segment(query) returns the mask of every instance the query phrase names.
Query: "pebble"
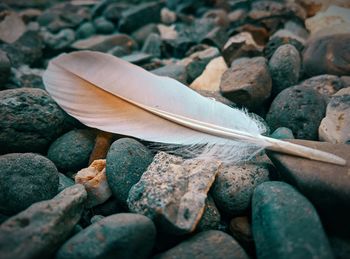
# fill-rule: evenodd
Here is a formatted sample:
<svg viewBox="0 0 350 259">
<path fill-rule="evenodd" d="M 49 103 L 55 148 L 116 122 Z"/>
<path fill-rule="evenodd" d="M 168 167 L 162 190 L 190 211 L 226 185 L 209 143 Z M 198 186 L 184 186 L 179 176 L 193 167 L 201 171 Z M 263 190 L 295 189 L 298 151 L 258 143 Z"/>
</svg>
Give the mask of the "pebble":
<svg viewBox="0 0 350 259">
<path fill-rule="evenodd" d="M 104 34 L 108 34 L 112 33 L 115 29 L 115 28 L 114 24 L 110 21 L 109 21 L 103 17 L 99 17 L 94 20 L 94 25 L 97 33 Z"/>
<path fill-rule="evenodd" d="M 213 46 L 214 46 L 220 49 L 224 46 L 228 39 L 229 38 L 226 31 L 223 27 L 220 27 L 218 26 L 209 31 L 201 41 L 201 43 L 207 44 Z"/>
<path fill-rule="evenodd" d="M 240 216 L 238 217 L 234 217 L 230 222 L 229 228 L 234 238 L 235 238 L 241 243 L 252 243 L 253 239 L 251 225 L 247 216 Z"/>
<path fill-rule="evenodd" d="M 155 74 L 160 76 L 164 76 L 169 77 L 175 79 L 180 82 L 184 84 L 188 83 L 187 82 L 187 75 L 185 66 L 180 64 L 171 64 L 152 70 L 151 72 Z"/>
<path fill-rule="evenodd" d="M 47 31 L 43 33 L 43 38 L 46 45 L 50 48 L 56 50 L 61 50 L 66 48 L 71 45 L 70 44 L 74 42 L 75 38 L 75 34 L 74 30 L 70 29 L 63 29 L 56 34 L 50 33 L 52 32 Z"/>
<path fill-rule="evenodd" d="M 75 177 L 75 181 L 76 183 L 84 185 L 88 195 L 86 205 L 87 209 L 103 203 L 109 199 L 112 195 L 111 191 L 107 182 L 106 173 L 106 159 L 100 159 L 92 162 L 90 166 L 79 171 L 78 172 Z"/>
<path fill-rule="evenodd" d="M 318 127 L 325 114 L 326 108 L 326 104 L 323 97 L 316 91 L 314 89 L 306 88 L 301 85 L 296 86 L 290 87 L 282 91 L 273 101 L 266 117 L 266 121 L 273 131 L 280 127 L 286 127 L 291 129 L 296 138 L 301 139 L 318 140 Z"/>
<path fill-rule="evenodd" d="M 284 127 L 279 127 L 269 136 L 276 139 L 293 139 L 295 138 L 291 129 Z"/>
<path fill-rule="evenodd" d="M 161 21 L 163 24 L 170 25 L 174 23 L 176 21 L 177 17 L 176 13 L 172 11 L 165 7 L 163 8 L 162 8 L 160 13 L 161 17 Z"/>
<path fill-rule="evenodd" d="M 152 258 L 157 259 L 184 258 L 185 259 L 198 258 L 198 257 L 207 259 L 222 258 L 228 258 L 247 259 L 249 258 L 243 249 L 232 237 L 225 233 L 220 231 L 214 230 L 209 230 L 197 234 L 165 252 Z"/>
<path fill-rule="evenodd" d="M 224 72 L 221 79 L 220 88 L 222 95 L 235 103 L 246 107 L 250 109 L 258 109 L 269 97 L 271 92 L 272 82 L 271 78 L 265 58 L 261 57 L 257 57 L 249 59 L 248 58 L 240 59 L 233 63 L 231 67 Z"/>
<path fill-rule="evenodd" d="M 112 258 L 148 258 L 153 248 L 156 234 L 156 229 L 152 221 L 146 217 L 141 215 L 128 213 L 122 213 L 109 216 L 99 220 L 81 231 L 66 242 L 58 251 L 56 255 L 56 259 L 73 258 L 103 258 L 107 259 Z"/>
<path fill-rule="evenodd" d="M 211 193 L 218 208 L 230 216 L 243 215 L 250 207 L 252 194 L 255 188 L 261 183 L 269 180 L 269 171 L 264 165 L 247 164 L 246 165 L 232 166 L 227 166 L 220 168 L 220 169 L 212 188 Z"/>
<path fill-rule="evenodd" d="M 11 76 L 7 85 L 6 84 L 6 88 L 10 89 L 19 88 L 37 88 L 45 90 L 45 87 L 42 80 L 42 77 L 44 70 L 41 69 L 31 68 L 27 65 L 22 65 L 17 68 L 11 68 Z"/>
<path fill-rule="evenodd" d="M 350 144 L 350 87 L 342 89 L 332 96 L 328 105 L 327 104 L 326 116 L 321 122 L 319 129 L 319 134 L 320 140 L 329 142 L 334 143 L 341 143 Z"/>
<path fill-rule="evenodd" d="M 57 170 L 54 164 L 49 160 L 43 156 L 31 153 L 13 153 L 1 156 L 0 157 L 0 205 L 0 212 L 6 214 L 13 214 L 22 211 L 34 203 L 43 200 L 50 199 L 57 194 L 59 179 Z"/>
<path fill-rule="evenodd" d="M 213 58 L 207 65 L 204 70 L 202 74 L 195 79 L 191 84 L 190 87 L 195 90 L 207 91 L 214 92 L 219 92 L 220 88 L 221 78 L 223 74 L 227 69 L 228 68 L 223 58 L 221 56 L 219 57 Z"/>
<path fill-rule="evenodd" d="M 154 23 L 150 23 L 150 24 L 143 25 L 142 27 L 132 33 L 131 36 L 136 42 L 142 46 L 147 38 L 151 33 L 155 33 L 158 34 L 160 33 L 158 27 L 159 26 L 161 26 Z"/>
<path fill-rule="evenodd" d="M 95 34 L 96 30 L 93 24 L 94 23 L 89 22 L 85 22 L 80 25 L 76 31 L 76 33 L 75 34 L 77 39 L 83 39 L 88 38 L 93 35 Z"/>
<path fill-rule="evenodd" d="M 4 87 L 4 85 L 8 80 L 10 76 L 11 72 L 11 64 L 9 59 L 5 51 L 0 50 L 0 89 L 1 91 Z"/>
<path fill-rule="evenodd" d="M 276 36 L 270 39 L 266 45 L 263 52 L 264 52 L 264 56 L 268 59 L 270 59 L 277 49 L 281 46 L 287 44 L 293 45 L 298 51 L 300 53 L 302 53 L 304 49 L 304 40 L 300 41 L 300 38 L 296 39 L 295 37 L 290 37 L 290 34 L 289 34 L 285 36 L 287 37 L 283 37 L 283 35 Z"/>
<path fill-rule="evenodd" d="M 151 33 L 147 38 L 143 46 L 141 51 L 145 53 L 151 54 L 154 57 L 160 58 L 161 57 L 162 45 L 162 41 L 159 35 L 155 33 Z"/>
<path fill-rule="evenodd" d="M 300 72 L 301 64 L 301 60 L 300 55 L 297 49 L 293 45 L 287 44 L 279 47 L 272 56 L 268 64 L 271 75 L 272 81 L 272 94 L 276 95 L 286 88 L 295 85 L 298 81 Z"/>
<path fill-rule="evenodd" d="M 71 171 L 75 172 L 83 168 L 88 166 L 89 157 L 94 146 L 96 133 L 90 129 L 77 129 L 64 134 L 53 142 L 49 148 L 47 156 L 51 161 L 53 161 L 59 170 L 65 172 Z"/>
<path fill-rule="evenodd" d="M 318 75 L 322 74 L 343 75 L 350 75 L 350 56 L 349 52 L 350 32 L 345 34 L 335 34 L 319 36 L 316 35 L 309 38 L 306 48 L 303 54 L 303 60 L 305 73 L 310 76 Z"/>
<path fill-rule="evenodd" d="M 134 139 L 128 138 L 121 138 L 114 142 L 109 149 L 106 160 L 106 170 L 107 180 L 114 197 L 122 204 L 126 207 L 126 201 L 128 197 L 129 191 L 133 185 L 137 183 L 152 161 L 153 157 L 152 153 L 143 145 Z"/>
<path fill-rule="evenodd" d="M 45 90 L 37 89 L 20 88 L 22 89 L 5 90 L 0 92 L 0 153 L 21 152 L 34 152 L 45 153 L 50 143 L 58 137 L 64 131 L 65 127 L 64 123 L 66 116 L 65 114 L 48 94 Z"/>
<path fill-rule="evenodd" d="M 215 178 L 221 163 L 217 161 L 211 161 L 205 162 L 199 159 L 190 159 L 186 160 L 180 157 L 168 154 L 164 152 L 159 152 L 154 158 L 153 162 L 142 176 L 139 182 L 131 188 L 127 201 L 130 211 L 144 215 L 154 220 L 160 232 L 179 235 L 189 233 L 195 230 L 203 214 L 206 203 L 207 194 Z"/>
<path fill-rule="evenodd" d="M 350 227 L 347 223 L 350 216 L 350 206 L 349 202 L 350 196 L 350 177 L 348 173 L 349 169 L 349 163 L 345 166 L 339 166 L 315 161 L 292 156 L 284 155 L 273 152 L 268 152 L 268 155 L 280 173 L 283 180 L 293 185 L 309 199 L 315 206 L 318 210 L 323 221 L 323 223 L 327 223 L 327 228 L 334 229 L 335 232 L 349 233 Z M 320 142 L 300 140 L 294 140 L 291 142 L 332 153 L 350 162 L 350 147 L 346 144 L 333 144 L 324 142 Z"/>
<path fill-rule="evenodd" d="M 75 183 L 72 179 L 61 173 L 58 173 L 59 179 L 58 193 L 59 192 L 60 192 L 69 187 L 74 185 Z"/>
<path fill-rule="evenodd" d="M 26 28 L 25 24 L 20 16 L 15 12 L 3 12 L 2 14 L 2 18 L 0 22 L 0 40 L 7 43 L 12 43 L 14 42 L 21 37 L 26 30 Z"/>
<path fill-rule="evenodd" d="M 263 259 L 266 258 L 328 258 L 334 258 L 332 253 L 328 240 L 316 211 L 312 204 L 303 196 L 288 184 L 281 182 L 265 182 L 258 186 L 254 192 L 252 204 L 252 223 L 253 235 L 256 247 L 257 258 Z"/>
<path fill-rule="evenodd" d="M 20 259 L 39 258 L 51 258 L 62 243 L 68 238 L 81 216 L 83 210 L 84 202 L 86 198 L 86 191 L 82 185 L 75 185 L 66 189 L 51 200 L 39 202 L 34 204 L 27 209 L 9 219 L 0 226 L 0 253 L 2 259 L 9 259 L 16 258 Z"/>
<path fill-rule="evenodd" d="M 152 23 L 156 23 L 160 22 L 160 12 L 164 4 L 161 2 L 150 2 L 148 3 L 142 3 L 128 9 L 122 12 L 122 16 L 119 25 L 119 30 L 122 32 L 127 32 L 129 33 L 134 31 L 142 26 L 146 24 Z"/>
</svg>

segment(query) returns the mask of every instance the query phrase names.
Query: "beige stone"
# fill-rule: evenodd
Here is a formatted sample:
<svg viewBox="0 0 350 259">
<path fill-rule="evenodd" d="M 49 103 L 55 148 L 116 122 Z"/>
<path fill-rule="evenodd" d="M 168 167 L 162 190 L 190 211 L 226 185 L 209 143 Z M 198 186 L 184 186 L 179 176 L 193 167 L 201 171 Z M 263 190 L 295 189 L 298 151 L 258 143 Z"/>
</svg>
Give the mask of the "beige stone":
<svg viewBox="0 0 350 259">
<path fill-rule="evenodd" d="M 22 36 L 25 31 L 26 31 L 26 27 L 22 19 L 19 15 L 14 12 L 9 12 L 7 15 L 6 13 L 4 17 L 0 22 L 0 40 L 1 40 L 7 43 L 12 43 L 16 41 L 20 36 Z"/>
</svg>

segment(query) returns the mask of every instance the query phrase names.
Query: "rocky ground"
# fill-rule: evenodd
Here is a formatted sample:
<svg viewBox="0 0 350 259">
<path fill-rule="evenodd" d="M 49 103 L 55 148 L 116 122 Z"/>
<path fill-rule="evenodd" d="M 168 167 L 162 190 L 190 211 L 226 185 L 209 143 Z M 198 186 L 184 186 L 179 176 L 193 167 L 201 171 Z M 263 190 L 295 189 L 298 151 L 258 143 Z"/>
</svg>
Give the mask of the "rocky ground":
<svg viewBox="0 0 350 259">
<path fill-rule="evenodd" d="M 238 0 L 95 1 L 3 0 L 0 6 L 0 258 L 269 258 L 350 258 L 350 181 L 349 166 L 337 166 L 274 153 L 260 154 L 248 163 L 226 166 L 215 160 L 205 162 L 173 156 L 150 148 L 149 143 L 88 128 L 66 114 L 45 91 L 42 75 L 49 61 L 60 53 L 87 49 L 109 53 L 140 66 L 158 75 L 173 77 L 199 93 L 235 107 L 246 107 L 268 125 L 272 138 L 293 139 L 298 143 L 334 153 L 350 161 L 350 3 L 345 0 L 264 0 L 260 1 Z"/>
</svg>

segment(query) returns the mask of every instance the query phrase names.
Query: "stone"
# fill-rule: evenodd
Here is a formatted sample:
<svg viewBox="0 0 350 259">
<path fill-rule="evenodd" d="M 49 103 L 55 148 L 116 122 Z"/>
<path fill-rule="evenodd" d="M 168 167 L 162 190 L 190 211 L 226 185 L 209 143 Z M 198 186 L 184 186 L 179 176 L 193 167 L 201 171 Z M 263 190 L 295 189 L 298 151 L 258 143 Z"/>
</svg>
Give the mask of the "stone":
<svg viewBox="0 0 350 259">
<path fill-rule="evenodd" d="M 284 127 L 279 127 L 269 136 L 276 139 L 293 139 L 295 138 L 291 129 Z"/>
<path fill-rule="evenodd" d="M 272 81 L 272 95 L 276 95 L 285 89 L 296 84 L 298 81 L 300 72 L 301 64 L 301 60 L 300 55 L 297 49 L 293 45 L 287 44 L 279 47 L 272 56 L 269 62 L 269 70 L 271 75 Z"/>
<path fill-rule="evenodd" d="M 15 12 L 2 12 L 1 15 L 2 18 L 0 22 L 0 40 L 7 43 L 13 43 L 23 35 L 23 34 L 26 30 L 26 26 L 21 17 Z"/>
<path fill-rule="evenodd" d="M 20 213 L 10 218 L 0 226 L 0 250 L 1 258 L 5 259 L 16 258 L 20 259 L 39 258 L 51 258 L 63 242 L 68 238 L 81 216 L 83 210 L 84 202 L 86 198 L 86 191 L 82 185 L 75 185 L 66 189 L 50 200 L 36 203 Z"/>
<path fill-rule="evenodd" d="M 315 76 L 307 79 L 301 83 L 302 86 L 306 88 L 311 88 L 315 90 L 321 94 L 324 98 L 327 103 L 329 102 L 331 97 L 337 92 L 345 86 L 344 82 L 338 76 L 330 75 L 318 75 L 320 76 Z"/>
<path fill-rule="evenodd" d="M 97 35 L 90 37 L 87 39 L 79 40 L 75 42 L 71 45 L 72 48 L 78 50 L 92 50 L 102 52 L 106 52 L 117 46 L 125 47 L 123 48 L 130 53 L 137 48 L 137 44 L 136 43 L 132 38 L 125 34 L 113 34 L 111 35 Z"/>
<path fill-rule="evenodd" d="M 216 206 L 214 201 L 210 194 L 207 198 L 205 207 L 204 212 L 197 226 L 196 231 L 200 232 L 210 230 L 216 230 L 219 228 L 221 216 L 219 211 Z"/>
<path fill-rule="evenodd" d="M 301 140 L 289 140 L 290 142 L 302 145 L 337 155 L 347 161 L 347 165 L 343 166 L 320 162 L 289 155 L 286 155 L 268 151 L 267 154 L 280 173 L 283 180 L 293 185 L 311 201 L 315 205 L 323 219 L 331 222 L 331 226 L 339 227 L 339 229 L 345 230 L 346 234 L 350 229 L 346 223 L 350 213 L 350 207 L 348 201 L 350 194 L 349 190 L 350 178 L 348 173 L 350 157 L 350 147 L 346 144 L 334 144 L 326 142 L 321 142 Z"/>
<path fill-rule="evenodd" d="M 291 186 L 282 182 L 265 182 L 258 186 L 254 192 L 252 204 L 252 223 L 253 235 L 256 247 L 257 258 L 268 258 L 334 258 L 332 253 L 328 240 L 316 211 L 312 204 L 303 196 Z"/>
<path fill-rule="evenodd" d="M 209 230 L 197 234 L 165 252 L 154 257 L 156 259 L 184 258 L 187 259 L 196 258 L 200 255 L 201 258 L 232 258 L 247 259 L 249 258 L 243 249 L 232 237 L 225 233 L 220 231 L 214 230 Z"/>
<path fill-rule="evenodd" d="M 218 26 L 209 31 L 201 41 L 201 43 L 207 44 L 211 46 L 214 46 L 220 49 L 224 46 L 228 39 L 228 35 L 226 31 L 223 27 Z"/>
<path fill-rule="evenodd" d="M 76 31 L 76 38 L 79 39 L 84 39 L 88 38 L 96 33 L 96 30 L 93 24 L 94 23 L 89 22 L 85 22 L 80 25 Z"/>
<path fill-rule="evenodd" d="M 4 89 L 3 88 L 3 84 L 5 84 L 8 80 L 10 76 L 11 72 L 11 64 L 9 59 L 5 51 L 0 50 L 0 90 Z"/>
<path fill-rule="evenodd" d="M 196 89 L 194 90 L 203 96 L 204 96 L 213 100 L 220 102 L 233 108 L 237 108 L 237 106 L 231 101 L 221 95 L 220 92 L 216 92 L 204 90 L 200 90 Z"/>
<path fill-rule="evenodd" d="M 103 203 L 109 199 L 112 195 L 111 191 L 107 182 L 106 173 L 106 159 L 100 159 L 92 162 L 90 166 L 79 171 L 78 172 L 75 177 L 75 183 L 84 185 L 88 195 L 86 205 L 87 209 Z"/>
<path fill-rule="evenodd" d="M 174 27 L 175 26 L 167 26 L 160 24 L 156 26 L 157 31 L 160 35 L 161 39 L 165 41 L 169 41 L 176 40 L 178 36 L 178 33 Z"/>
<path fill-rule="evenodd" d="M 247 216 L 241 216 L 237 217 L 234 217 L 230 222 L 229 228 L 234 238 L 238 240 L 241 243 L 252 243 L 253 241 L 252 230 L 251 225 Z"/>
<path fill-rule="evenodd" d="M 240 59 L 233 63 L 231 67 L 224 72 L 221 79 L 220 88 L 222 95 L 235 103 L 246 107 L 249 109 L 256 109 L 262 105 L 270 97 L 272 82 L 266 61 L 262 56 L 250 59 Z"/>
<path fill-rule="evenodd" d="M 350 76 L 343 76 L 341 77 L 340 78 L 340 79 L 342 83 L 343 87 L 350 87 Z"/>
<path fill-rule="evenodd" d="M 320 31 L 321 30 L 325 30 L 331 28 L 329 27 L 337 26 L 341 24 L 343 24 L 347 26 L 350 26 L 350 21 L 349 10 L 348 8 L 344 8 L 336 5 L 332 5 L 327 8 L 327 10 L 322 12 L 318 12 L 316 15 L 305 20 L 305 25 L 308 30 L 313 35 Z M 333 32 L 328 32 L 331 33 Z"/>
<path fill-rule="evenodd" d="M 305 43 L 305 38 L 303 38 L 297 35 L 289 30 L 285 29 L 281 29 L 277 31 L 270 37 L 270 40 L 276 39 L 280 39 L 283 42 L 293 42 L 293 41 L 297 42 L 301 45 L 304 46 L 306 42 Z M 288 43 L 296 47 L 295 44 Z"/>
<path fill-rule="evenodd" d="M 235 216 L 244 214 L 250 207 L 252 196 L 255 188 L 261 183 L 269 180 L 269 172 L 266 166 L 257 164 L 245 164 L 245 165 L 221 167 L 212 188 L 211 193 L 218 208 L 223 212 L 230 216 Z"/>
<path fill-rule="evenodd" d="M 116 3 L 110 2 L 111 3 L 107 2 L 104 3 L 108 4 L 104 10 L 103 11 L 103 15 L 106 19 L 111 21 L 117 24 L 119 21 L 120 20 L 122 11 L 128 8 L 129 6 L 128 4 L 122 3 L 114 2 Z"/>
<path fill-rule="evenodd" d="M 184 84 L 188 83 L 187 82 L 187 76 L 186 69 L 184 65 L 176 64 L 171 64 L 152 70 L 151 72 L 155 74 L 160 76 L 164 76 L 172 78 Z"/>
<path fill-rule="evenodd" d="M 5 87 L 9 89 L 18 88 L 38 88 L 44 90 L 45 90 L 45 87 L 42 80 L 42 76 L 44 72 L 45 71 L 41 69 L 31 68 L 27 65 L 22 65 L 17 68 L 12 68 L 11 71 L 11 76 L 8 83 L 10 83 Z"/>
<path fill-rule="evenodd" d="M 161 56 L 162 41 L 159 35 L 155 33 L 151 33 L 147 38 L 143 46 L 141 51 L 145 53 L 151 54 L 154 57 L 160 58 Z"/>
<path fill-rule="evenodd" d="M 126 207 L 126 201 L 128 197 L 129 191 L 133 185 L 137 183 L 152 161 L 153 157 L 152 153 L 143 145 L 134 139 L 126 138 L 122 138 L 113 142 L 107 154 L 106 163 L 106 170 L 107 180 L 114 197 L 122 204 Z"/>
<path fill-rule="evenodd" d="M 281 46 L 287 44 L 293 45 L 298 51 L 300 53 L 302 53 L 306 44 L 304 40 L 301 41 L 299 36 L 296 39 L 295 34 L 292 38 L 292 33 L 285 34 L 285 33 L 274 37 L 270 37 L 270 38 L 263 51 L 264 52 L 264 56 L 268 59 L 270 59 L 277 49 Z"/>
<path fill-rule="evenodd" d="M 42 11 L 38 9 L 32 8 L 28 8 L 30 9 L 24 9 L 24 10 L 19 12 L 19 14 L 24 22 L 24 23 L 28 24 L 28 23 L 36 21 L 38 17 L 42 14 Z"/>
<path fill-rule="evenodd" d="M 109 216 L 115 214 L 123 212 L 125 212 L 125 209 L 121 207 L 114 197 L 112 197 L 102 204 L 95 206 L 93 209 L 94 214 L 99 215 L 105 216 Z"/>
<path fill-rule="evenodd" d="M 195 90 L 198 91 L 219 92 L 220 88 L 219 89 L 222 74 L 226 71 L 228 67 L 227 66 L 224 60 L 220 55 L 219 57 L 213 58 L 206 66 L 203 72 L 191 83 L 190 87 Z"/>
<path fill-rule="evenodd" d="M 326 108 L 326 104 L 324 98 L 316 91 L 314 89 L 306 88 L 301 85 L 290 87 L 282 91 L 273 101 L 266 117 L 266 121 L 272 131 L 276 130 L 279 127 L 286 127 L 292 130 L 295 137 L 301 139 L 318 140 L 318 127 L 325 114 Z"/>
<path fill-rule="evenodd" d="M 311 76 L 323 74 L 342 75 L 350 75 L 350 43 L 350 33 L 345 34 L 335 34 L 320 36 L 310 37 L 307 44 L 306 48 L 303 54 L 304 70 L 307 75 Z"/>
<path fill-rule="evenodd" d="M 239 58 L 244 57 L 252 57 L 258 55 L 262 52 L 263 47 L 259 46 L 254 40 L 251 34 L 247 32 L 242 32 L 229 38 L 228 40 L 223 47 L 222 54 L 228 66 L 230 66 L 233 61 Z"/>
<path fill-rule="evenodd" d="M 51 161 L 53 161 L 59 170 L 65 172 L 71 171 L 75 172 L 85 167 L 87 167 L 90 155 L 94 146 L 96 133 L 89 129 L 77 129 L 66 133 L 54 141 L 49 148 L 47 156 Z"/>
<path fill-rule="evenodd" d="M 25 209 L 35 202 L 50 199 L 57 194 L 59 179 L 57 170 L 54 164 L 49 160 L 43 156 L 31 153 L 13 153 L 1 156 L 0 157 L 0 168 L 1 172 L 0 177 L 0 212 L 6 214 L 11 215 L 19 212 Z"/>
<path fill-rule="evenodd" d="M 115 28 L 114 24 L 110 21 L 107 20 L 103 17 L 99 17 L 94 20 L 94 25 L 96 29 L 97 33 L 105 34 L 109 34 L 113 32 L 115 29 Z"/>
<path fill-rule="evenodd" d="M 144 25 L 150 23 L 158 23 L 160 20 L 160 12 L 164 4 L 161 2 L 149 2 L 147 3 L 143 3 L 136 6 L 130 8 L 122 12 L 122 16 L 119 25 L 119 31 L 129 33 L 134 31 Z"/>
<path fill-rule="evenodd" d="M 157 226 L 159 231 L 172 234 L 185 234 L 194 231 L 204 211 L 207 194 L 215 178 L 221 163 L 217 161 L 210 161 L 206 162 L 198 159 L 190 159 L 186 160 L 176 156 L 168 154 L 164 152 L 159 152 L 154 158 L 152 163 L 141 177 L 141 179 L 130 190 L 127 202 L 130 211 L 144 215 L 152 219 Z"/>
<path fill-rule="evenodd" d="M 61 173 L 58 173 L 59 180 L 58 193 L 69 187 L 74 185 L 75 183 L 72 179 L 68 177 Z"/>
<path fill-rule="evenodd" d="M 161 19 L 160 19 L 163 24 L 170 25 L 172 24 L 176 21 L 177 17 L 176 13 L 172 11 L 165 7 L 164 6 L 161 10 L 160 15 Z"/>
<path fill-rule="evenodd" d="M 133 53 L 122 57 L 122 59 L 130 63 L 131 63 L 135 64 L 140 65 L 144 64 L 148 62 L 152 59 L 152 55 L 146 53 L 140 52 L 135 52 Z"/>
<path fill-rule="evenodd" d="M 326 114 L 325 118 L 323 118 L 319 127 L 319 137 L 321 141 L 325 141 L 333 143 L 341 143 L 350 144 L 350 87 L 339 90 L 336 94 L 334 94 L 331 98 L 326 110 Z"/>
<path fill-rule="evenodd" d="M 45 44 L 50 48 L 56 50 L 61 50 L 66 48 L 70 46 L 70 44 L 74 42 L 75 38 L 75 34 L 74 30 L 70 29 L 67 28 L 60 31 L 56 34 L 50 33 L 52 32 L 46 31 L 43 35 L 43 39 Z"/>
<path fill-rule="evenodd" d="M 114 56 L 119 57 L 127 56 L 130 52 L 131 51 L 129 51 L 124 47 L 120 46 L 116 46 L 107 51 L 107 53 L 108 53 Z"/>
<path fill-rule="evenodd" d="M 158 25 L 154 23 L 150 23 L 143 26 L 137 30 L 132 33 L 131 36 L 138 44 L 143 45 L 148 36 L 152 33 L 160 34 L 159 33 L 159 31 L 158 26 L 162 26 L 160 24 Z M 165 27 L 167 27 L 166 25 Z"/>
<path fill-rule="evenodd" d="M 0 92 L 0 154 L 15 152 L 34 152 L 45 153 L 50 143 L 60 135 L 62 134 L 66 127 L 64 123 L 66 116 L 65 114 L 48 94 L 45 90 L 37 89 L 20 88 L 22 89 L 6 90 Z"/>
<path fill-rule="evenodd" d="M 289 21 L 285 23 L 284 28 L 285 30 L 289 31 L 295 35 L 303 39 L 307 39 L 309 36 L 309 32 L 305 29 L 304 24 L 305 23 L 298 22 L 293 20 L 289 20 Z"/>
<path fill-rule="evenodd" d="M 144 216 L 130 213 L 121 213 L 106 217 L 94 223 L 81 231 L 66 242 L 58 251 L 56 255 L 56 259 L 73 258 L 130 258 L 148 258 L 153 248 L 156 234 L 156 230 L 154 225 L 151 220 Z"/>
</svg>

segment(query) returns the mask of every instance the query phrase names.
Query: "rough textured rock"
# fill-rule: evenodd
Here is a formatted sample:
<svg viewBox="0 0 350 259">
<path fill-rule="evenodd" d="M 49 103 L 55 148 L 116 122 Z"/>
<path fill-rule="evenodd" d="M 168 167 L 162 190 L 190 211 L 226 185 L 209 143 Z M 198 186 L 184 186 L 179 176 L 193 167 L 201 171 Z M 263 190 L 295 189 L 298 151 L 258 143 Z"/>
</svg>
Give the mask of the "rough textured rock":
<svg viewBox="0 0 350 259">
<path fill-rule="evenodd" d="M 269 258 L 334 258 L 331 249 L 316 211 L 311 203 L 291 186 L 282 182 L 267 182 L 258 186 L 255 190 L 253 197 L 252 211 L 253 215 L 253 221 L 252 225 L 254 238 L 256 246 L 257 258 Z"/>
<path fill-rule="evenodd" d="M 347 166 L 339 166 L 286 155 L 270 152 L 268 154 L 270 158 L 281 174 L 282 179 L 293 185 L 313 203 L 319 211 L 322 218 L 327 221 L 327 227 L 331 227 L 338 231 L 349 233 L 350 227 L 347 223 L 350 216 L 350 206 L 349 202 L 350 196 L 350 177 L 348 173 L 349 169 L 350 153 L 350 149 L 349 145 L 343 144 L 334 144 L 322 142 L 318 142 L 297 140 L 293 140 L 292 142 L 325 151 L 340 156 L 348 161 Z"/>
<path fill-rule="evenodd" d="M 137 183 L 141 177 L 141 176 L 146 170 L 148 166 L 152 161 L 153 157 L 150 151 L 144 146 L 136 140 L 128 138 L 123 138 L 114 142 L 109 149 L 106 160 L 106 170 L 107 180 L 114 197 L 121 203 L 125 205 L 128 197 L 129 191 L 133 185 Z"/>
<path fill-rule="evenodd" d="M 0 153 L 21 152 L 45 152 L 49 144 L 63 132 L 64 128 L 65 113 L 61 110 L 51 97 L 43 90 L 39 89 L 30 89 L 24 88 L 22 89 L 6 90 L 0 92 Z"/>
<path fill-rule="evenodd" d="M 141 215 L 128 213 L 122 213 L 106 217 L 98 221 L 81 231 L 66 242 L 58 251 L 56 257 L 57 259 L 72 258 L 141 258 L 148 258 L 153 248 L 156 234 L 156 230 L 152 221 L 146 217 Z"/>
<path fill-rule="evenodd" d="M 47 156 L 50 160 L 52 160 L 60 171 L 66 172 L 71 171 L 76 172 L 76 171 L 88 166 L 89 157 L 92 150 L 94 146 L 96 133 L 90 129 L 79 129 L 77 130 L 73 130 L 63 135 L 54 141 L 49 148 Z"/>
<path fill-rule="evenodd" d="M 219 92 L 220 90 L 220 86 L 221 78 L 223 74 L 227 69 L 227 66 L 223 58 L 221 56 L 216 58 L 215 58 L 210 61 L 205 68 L 205 69 L 202 74 L 193 81 L 190 86 L 192 89 L 197 90 L 215 92 Z"/>
<path fill-rule="evenodd" d="M 148 3 L 143 3 L 122 12 L 122 16 L 119 25 L 119 30 L 122 32 L 132 32 L 144 25 L 150 23 L 156 23 L 160 21 L 160 12 L 164 4 L 161 2 L 150 2 Z"/>
<path fill-rule="evenodd" d="M 286 88 L 294 85 L 298 82 L 301 64 L 300 54 L 296 48 L 293 45 L 287 44 L 279 47 L 275 52 L 271 58 L 269 62 L 269 70 L 271 74 L 272 82 L 272 94 L 276 95 Z"/>
<path fill-rule="evenodd" d="M 307 74 L 312 76 L 315 75 L 325 74 L 342 75 L 350 75 L 350 33 L 345 34 L 336 34 L 310 37 L 303 55 L 304 69 Z"/>
<path fill-rule="evenodd" d="M 196 230 L 197 231 L 215 230 L 219 228 L 221 216 L 219 210 L 218 210 L 214 201 L 210 194 L 207 198 L 206 203 L 203 215 L 198 224 Z"/>
<path fill-rule="evenodd" d="M 59 181 L 57 169 L 51 161 L 40 155 L 29 153 L 14 153 L 0 156 L 0 207 L 0 212 L 6 214 L 13 214 L 25 209 L 32 204 L 39 201 L 50 199 L 57 194 Z"/>
<path fill-rule="evenodd" d="M 212 188 L 211 193 L 217 205 L 222 211 L 231 216 L 234 215 L 240 215 L 246 212 L 250 206 L 252 194 L 255 188 L 261 183 L 269 180 L 269 172 L 264 165 L 247 164 L 240 166 L 226 166 L 220 169 Z"/>
<path fill-rule="evenodd" d="M 266 121 L 273 131 L 279 127 L 286 127 L 291 129 L 296 138 L 314 140 L 318 139 L 318 128 L 321 121 L 324 116 L 326 108 L 326 104 L 324 99 L 315 89 L 306 88 L 301 85 L 290 87 L 281 92 L 274 100 L 266 117 Z"/>
<path fill-rule="evenodd" d="M 266 61 L 262 56 L 250 59 L 240 59 L 233 63 L 231 67 L 222 74 L 220 87 L 221 93 L 230 100 L 237 104 L 253 109 L 260 108 L 263 103 L 269 98 L 271 91 L 271 87 L 272 83 L 271 78 Z"/>
<path fill-rule="evenodd" d="M 88 198 L 86 204 L 87 207 L 90 208 L 103 203 L 108 200 L 108 198 L 112 195 L 111 191 L 107 182 L 106 173 L 106 159 L 99 159 L 101 160 L 96 160 L 87 168 L 80 170 L 75 177 L 75 183 L 83 184 L 88 194 Z"/>
<path fill-rule="evenodd" d="M 350 87 L 342 89 L 333 95 L 328 105 L 327 104 L 326 116 L 321 122 L 319 129 L 319 134 L 320 140 L 327 141 L 333 143 L 343 143 L 350 144 Z"/>
<path fill-rule="evenodd" d="M 3 84 L 7 82 L 9 77 L 10 77 L 11 69 L 11 64 L 9 59 L 7 56 L 6 52 L 0 50 L 0 90 L 4 89 L 3 88 Z"/>
<path fill-rule="evenodd" d="M 50 258 L 56 250 L 70 235 L 74 227 L 80 219 L 86 197 L 86 191 L 82 185 L 75 185 L 66 189 L 51 200 L 36 203 L 24 211 L 9 219 L 0 226 L 0 250 L 1 258 L 6 259 L 16 258 L 20 259 L 31 258 Z"/>
<path fill-rule="evenodd" d="M 155 156 L 153 161 L 141 178 L 139 182 L 132 187 L 129 193 L 128 202 L 128 206 L 131 211 L 145 215 L 154 220 L 160 231 L 175 234 L 183 234 L 192 232 L 196 227 L 204 211 L 207 194 L 217 174 L 220 163 L 215 161 L 205 163 L 201 160 L 192 159 L 188 160 L 161 152 Z"/>
<path fill-rule="evenodd" d="M 232 237 L 225 233 L 220 231 L 210 230 L 199 233 L 185 241 L 181 242 L 180 244 L 161 254 L 157 255 L 154 259 L 182 258 L 187 259 L 191 259 L 200 257 L 204 259 L 227 258 L 249 259 L 244 250 L 240 246 Z"/>
</svg>

